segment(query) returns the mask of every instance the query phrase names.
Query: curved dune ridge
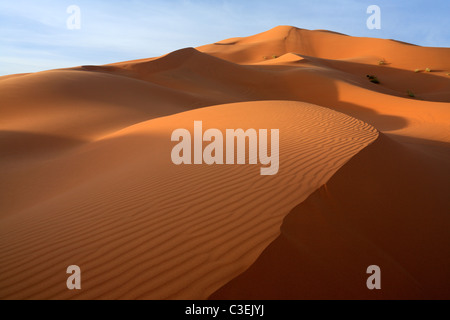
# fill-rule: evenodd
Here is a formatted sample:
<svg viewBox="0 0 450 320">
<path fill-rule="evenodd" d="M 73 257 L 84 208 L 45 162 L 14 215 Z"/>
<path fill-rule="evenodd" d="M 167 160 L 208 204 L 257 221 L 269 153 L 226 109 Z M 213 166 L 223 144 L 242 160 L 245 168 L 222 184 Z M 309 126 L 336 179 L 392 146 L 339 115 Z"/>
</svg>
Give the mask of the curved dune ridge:
<svg viewBox="0 0 450 320">
<path fill-rule="evenodd" d="M 450 49 L 414 46 L 396 41 L 353 37 L 321 30 L 311 31 L 283 25 L 254 36 L 230 39 L 197 48 L 185 48 L 160 57 L 98 66 L 86 66 L 28 74 L 0 77 L 0 298 L 100 299 L 335 298 L 449 298 L 449 214 L 448 182 L 450 178 Z M 280 129 L 280 172 L 274 176 L 260 176 L 260 165 L 200 165 L 174 166 L 171 161 L 171 133 L 180 127 L 193 131 L 193 122 L 203 120 L 203 129 Z M 384 290 L 367 292 L 365 268 L 373 263 L 382 266 Z M 75 264 L 82 268 L 82 291 L 66 290 L 66 267 Z M 365 75 L 376 75 L 380 84 L 371 83 Z"/>
<path fill-rule="evenodd" d="M 2 254 L 1 293 L 3 298 L 71 298 L 74 294 L 65 289 L 63 267 L 77 262 L 83 270 L 83 290 L 76 298 L 182 298 L 203 299 L 247 268 L 278 234 L 282 219 L 296 203 L 303 200 L 324 183 L 349 159 L 376 138 L 378 134 L 374 128 L 361 121 L 322 107 L 298 102 L 267 101 L 242 103 L 210 107 L 144 122 L 82 147 L 67 155 L 42 165 L 20 181 L 25 186 L 37 181 L 36 175 L 45 176 L 50 185 L 28 208 L 4 218 L 2 222 Z M 170 160 L 170 134 L 176 128 L 192 128 L 195 119 L 202 119 L 205 128 L 280 128 L 280 173 L 274 177 L 260 176 L 258 167 L 248 165 L 240 166 L 174 166 Z M 79 174 L 87 173 L 78 183 L 67 185 L 72 175 Z M 61 168 L 70 168 L 74 173 L 61 176 Z M 108 164 L 107 156 L 114 158 L 114 164 Z M 34 196 L 24 194 L 24 201 Z"/>
</svg>

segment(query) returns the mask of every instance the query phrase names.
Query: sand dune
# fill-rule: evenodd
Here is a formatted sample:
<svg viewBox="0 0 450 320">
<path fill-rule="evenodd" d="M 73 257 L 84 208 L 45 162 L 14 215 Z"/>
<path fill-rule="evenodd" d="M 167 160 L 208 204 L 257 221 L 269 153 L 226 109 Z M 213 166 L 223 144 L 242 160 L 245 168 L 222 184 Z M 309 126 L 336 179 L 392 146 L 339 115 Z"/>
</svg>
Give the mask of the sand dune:
<svg viewBox="0 0 450 320">
<path fill-rule="evenodd" d="M 312 31 L 282 26 L 254 36 L 230 39 L 197 48 L 185 48 L 160 57 L 98 66 L 88 66 L 12 76 L 0 77 L 0 297 L 4 299 L 155 299 L 256 298 L 449 298 L 449 213 L 448 191 L 450 151 L 450 64 L 448 48 L 426 48 L 389 40 L 357 38 L 326 31 Z M 280 172 L 274 176 L 261 176 L 257 165 L 199 165 L 175 166 L 170 160 L 172 131 L 179 128 L 193 129 L 193 121 L 202 120 L 205 128 L 232 129 L 280 129 Z M 383 291 L 370 292 L 365 288 L 366 266 L 379 263 L 383 270 Z M 65 269 L 75 263 L 82 268 L 82 291 L 67 291 Z M 367 75 L 376 75 L 380 84 L 369 82 Z"/>
<path fill-rule="evenodd" d="M 326 31 L 313 31 L 287 26 L 279 26 L 268 31 L 249 37 L 232 39 L 229 45 L 222 45 L 228 42 L 201 46 L 199 50 L 239 64 L 262 61 L 265 57 L 279 56 L 291 52 L 320 58 L 337 60 L 360 59 L 366 57 L 371 57 L 374 64 L 378 64 L 380 60 L 385 59 L 388 64 L 394 65 L 400 68 L 413 71 L 417 68 L 432 68 L 436 70 L 448 70 L 448 48 L 429 48 L 414 46 L 396 41 L 370 38 L 359 38 Z M 416 67 L 411 70 L 411 66 Z"/>
<path fill-rule="evenodd" d="M 358 120 L 322 107 L 296 102 L 269 101 L 218 106 L 143 122 L 88 145 L 12 180 L 20 180 L 21 186 L 35 184 L 33 190 L 21 190 L 25 208 L 2 219 L 2 255 L 7 264 L 2 265 L 2 297 L 67 298 L 74 296 L 62 286 L 60 268 L 71 261 L 77 261 L 84 270 L 84 291 L 76 298 L 204 298 L 244 270 L 278 234 L 282 219 L 295 204 L 304 199 L 329 179 L 340 166 L 377 137 L 377 132 L 370 126 Z M 192 166 L 177 167 L 170 162 L 170 134 L 176 128 L 191 128 L 195 119 L 202 119 L 207 127 L 226 128 L 234 126 L 245 128 L 281 128 L 280 157 L 283 165 L 279 174 L 273 177 L 260 176 L 254 166 Z M 45 183 L 52 187 L 37 193 L 39 177 L 46 177 Z M 62 174 L 65 168 L 72 168 L 71 173 Z M 27 288 L 28 283 L 39 284 Z"/>
</svg>

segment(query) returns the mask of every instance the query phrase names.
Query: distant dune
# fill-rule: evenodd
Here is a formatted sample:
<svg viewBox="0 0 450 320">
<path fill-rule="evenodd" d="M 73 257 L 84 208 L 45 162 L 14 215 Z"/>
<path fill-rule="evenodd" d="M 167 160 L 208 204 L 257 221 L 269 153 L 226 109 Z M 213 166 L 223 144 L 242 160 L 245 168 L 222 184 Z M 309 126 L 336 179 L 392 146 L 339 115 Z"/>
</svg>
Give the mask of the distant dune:
<svg viewBox="0 0 450 320">
<path fill-rule="evenodd" d="M 156 58 L 0 77 L 0 298 L 5 299 L 439 299 L 450 299 L 450 91 L 450 48 L 427 48 L 389 40 L 358 38 L 322 30 L 312 31 L 286 26 L 281 26 L 251 37 L 229 39 L 197 48 L 186 48 Z M 280 170 L 276 176 L 261 176 L 257 165 L 173 165 L 171 133 L 180 127 L 193 131 L 193 122 L 201 120 L 206 129 L 280 129 Z M 66 288 L 66 267 L 79 264 L 82 271 L 82 291 L 71 291 Z M 382 267 L 382 290 L 367 290 L 365 268 L 374 264 Z"/>
</svg>

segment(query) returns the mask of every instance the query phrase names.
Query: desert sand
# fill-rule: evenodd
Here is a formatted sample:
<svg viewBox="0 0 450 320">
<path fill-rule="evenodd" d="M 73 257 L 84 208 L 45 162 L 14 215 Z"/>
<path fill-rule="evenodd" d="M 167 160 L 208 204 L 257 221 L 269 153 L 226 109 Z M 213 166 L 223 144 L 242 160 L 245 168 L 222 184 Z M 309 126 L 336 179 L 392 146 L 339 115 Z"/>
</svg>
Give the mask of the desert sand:
<svg viewBox="0 0 450 320">
<path fill-rule="evenodd" d="M 100 66 L 87 66 L 0 77 L 0 299 L 410 299 L 450 299 L 450 75 L 450 48 L 421 47 L 392 40 L 352 37 L 328 31 L 314 31 L 282 26 L 257 35 L 230 39 L 197 48 L 185 48 L 160 57 Z M 280 170 L 276 176 L 261 176 L 257 165 L 173 165 L 171 133 L 178 128 L 192 129 L 194 121 L 202 120 L 204 128 L 233 129 L 280 129 Z M 367 266 L 380 265 L 382 272 L 382 290 L 367 290 Z M 82 290 L 67 290 L 67 266 L 79 265 L 82 273 Z M 380 83 L 370 82 L 366 75 L 375 75 Z"/>
</svg>

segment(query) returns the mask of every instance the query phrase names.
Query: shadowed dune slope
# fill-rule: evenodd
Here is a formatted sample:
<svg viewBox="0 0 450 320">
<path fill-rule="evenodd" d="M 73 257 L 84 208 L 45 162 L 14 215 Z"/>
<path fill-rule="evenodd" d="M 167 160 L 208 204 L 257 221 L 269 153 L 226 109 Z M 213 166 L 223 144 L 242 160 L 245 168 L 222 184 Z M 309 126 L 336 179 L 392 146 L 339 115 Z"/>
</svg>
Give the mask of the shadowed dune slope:
<svg viewBox="0 0 450 320">
<path fill-rule="evenodd" d="M 353 158 L 330 179 L 327 183 L 289 213 L 283 223 L 280 236 L 267 248 L 250 269 L 213 295 L 212 299 L 448 299 L 450 295 L 450 257 L 448 249 L 450 242 L 448 227 L 450 223 L 448 189 L 450 178 L 449 161 L 402 146 L 385 136 L 380 136 L 376 141 Z M 370 276 L 364 272 L 371 265 L 378 265 L 381 269 L 381 290 L 369 291 L 366 286 L 366 279 Z"/>
</svg>

